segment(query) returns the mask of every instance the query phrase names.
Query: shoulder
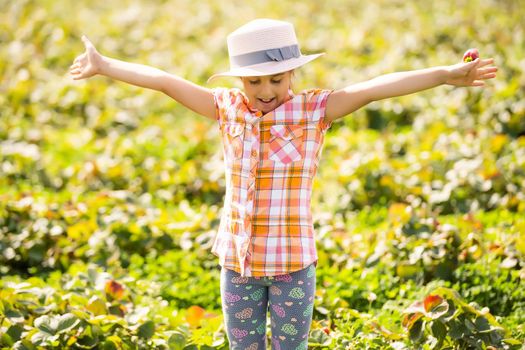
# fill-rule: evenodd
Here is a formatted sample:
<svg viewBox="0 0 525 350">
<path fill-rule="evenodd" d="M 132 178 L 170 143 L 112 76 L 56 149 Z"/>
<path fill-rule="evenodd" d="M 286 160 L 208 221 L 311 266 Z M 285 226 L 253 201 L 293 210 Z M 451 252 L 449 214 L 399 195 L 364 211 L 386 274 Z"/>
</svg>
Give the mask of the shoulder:
<svg viewBox="0 0 525 350">
<path fill-rule="evenodd" d="M 304 90 L 299 94 L 303 96 L 304 107 L 307 113 L 310 117 L 312 122 L 318 123 L 321 129 L 324 133 L 331 125 L 331 123 L 325 119 L 325 112 L 328 98 L 334 90 L 330 89 L 311 88 Z"/>
<path fill-rule="evenodd" d="M 326 103 L 330 94 L 335 90 L 329 89 L 312 88 L 306 89 L 299 94 L 302 95 L 304 99 L 306 109 L 309 111 L 314 111 L 319 109 L 323 109 L 326 107 Z"/>
<path fill-rule="evenodd" d="M 233 105 L 241 103 L 246 103 L 247 98 L 243 91 L 237 88 L 216 87 L 211 89 L 211 90 L 218 105 L 222 105 L 224 104 L 229 105 Z"/>
<path fill-rule="evenodd" d="M 309 88 L 311 89 L 305 89 L 299 94 L 304 96 L 306 102 L 310 102 L 319 103 L 325 101 L 328 97 L 333 91 L 332 89 L 331 89 Z"/>
<path fill-rule="evenodd" d="M 305 95 L 313 96 L 317 96 L 325 93 L 333 91 L 334 90 L 329 89 L 313 88 L 309 88 L 300 92 L 300 94 Z"/>
<path fill-rule="evenodd" d="M 238 119 L 241 114 L 240 111 L 244 111 L 247 107 L 249 101 L 243 91 L 237 88 L 216 87 L 211 89 L 213 94 L 217 113 L 216 119 L 218 120 L 221 127 L 225 121 Z"/>
</svg>

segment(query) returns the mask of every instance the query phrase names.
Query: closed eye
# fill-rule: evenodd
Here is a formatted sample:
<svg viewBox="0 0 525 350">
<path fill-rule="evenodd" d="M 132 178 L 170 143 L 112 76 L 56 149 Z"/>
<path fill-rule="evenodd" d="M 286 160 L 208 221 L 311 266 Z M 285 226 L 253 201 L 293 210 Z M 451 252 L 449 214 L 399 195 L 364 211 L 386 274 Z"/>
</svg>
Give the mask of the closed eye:
<svg viewBox="0 0 525 350">
<path fill-rule="evenodd" d="M 249 80 L 250 84 L 255 85 L 259 84 L 261 82 L 259 81 L 250 81 Z M 279 80 L 275 81 L 270 81 L 275 84 L 279 84 L 282 80 Z"/>
</svg>

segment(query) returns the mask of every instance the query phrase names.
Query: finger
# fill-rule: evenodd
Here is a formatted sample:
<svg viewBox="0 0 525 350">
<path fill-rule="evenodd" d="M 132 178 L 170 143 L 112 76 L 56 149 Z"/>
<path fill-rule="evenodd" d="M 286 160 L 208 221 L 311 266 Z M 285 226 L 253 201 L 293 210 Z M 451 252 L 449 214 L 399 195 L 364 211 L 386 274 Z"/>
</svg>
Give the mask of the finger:
<svg viewBox="0 0 525 350">
<path fill-rule="evenodd" d="M 472 82 L 471 86 L 485 86 L 485 83 L 484 82 L 479 80 L 476 80 Z"/>
<path fill-rule="evenodd" d="M 485 74 L 480 76 L 480 77 L 477 78 L 479 79 L 491 79 L 496 77 L 496 74 L 494 73 L 488 73 L 490 74 Z"/>
<path fill-rule="evenodd" d="M 78 66 L 74 66 L 70 67 L 70 69 L 68 70 L 72 71 L 81 70 L 82 68 L 83 67 L 76 65 Z"/>
<path fill-rule="evenodd" d="M 81 38 L 86 48 L 94 48 L 93 44 L 91 42 L 87 37 L 88 36 L 82 35 L 82 37 Z"/>
<path fill-rule="evenodd" d="M 478 69 L 476 73 L 477 73 L 476 77 L 484 78 L 485 77 L 495 77 L 497 69 L 489 68 L 485 68 L 487 69 Z"/>
<path fill-rule="evenodd" d="M 78 80 L 83 78 L 83 75 L 81 73 L 77 73 L 75 74 L 71 74 L 71 75 L 74 80 Z"/>
<path fill-rule="evenodd" d="M 86 56 L 84 52 L 83 54 L 82 54 L 78 56 L 74 59 L 74 63 L 80 63 L 81 60 Z"/>
<path fill-rule="evenodd" d="M 493 73 L 498 71 L 498 68 L 496 67 L 486 67 L 488 68 L 479 69 L 478 72 L 483 73 L 481 74 Z"/>
<path fill-rule="evenodd" d="M 490 58 L 486 59 L 479 60 L 481 61 L 479 67 L 482 67 L 487 65 L 490 64 L 494 63 L 494 58 Z"/>
</svg>

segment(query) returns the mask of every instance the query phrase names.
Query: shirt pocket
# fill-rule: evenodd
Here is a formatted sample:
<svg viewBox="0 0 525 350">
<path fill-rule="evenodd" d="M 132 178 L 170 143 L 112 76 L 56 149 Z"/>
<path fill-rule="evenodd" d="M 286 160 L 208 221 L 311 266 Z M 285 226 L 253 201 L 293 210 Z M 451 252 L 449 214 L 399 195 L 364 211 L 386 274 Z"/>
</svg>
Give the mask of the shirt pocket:
<svg viewBox="0 0 525 350">
<path fill-rule="evenodd" d="M 284 164 L 288 164 L 292 162 L 298 161 L 303 158 L 303 130 L 302 125 L 288 125 L 279 124 L 275 125 L 272 125 L 270 129 L 269 152 L 269 159 L 277 163 Z"/>
<path fill-rule="evenodd" d="M 243 150 L 244 132 L 244 124 L 239 123 L 226 122 L 224 126 L 225 144 L 228 155 L 231 159 L 238 159 L 242 157 Z"/>
</svg>

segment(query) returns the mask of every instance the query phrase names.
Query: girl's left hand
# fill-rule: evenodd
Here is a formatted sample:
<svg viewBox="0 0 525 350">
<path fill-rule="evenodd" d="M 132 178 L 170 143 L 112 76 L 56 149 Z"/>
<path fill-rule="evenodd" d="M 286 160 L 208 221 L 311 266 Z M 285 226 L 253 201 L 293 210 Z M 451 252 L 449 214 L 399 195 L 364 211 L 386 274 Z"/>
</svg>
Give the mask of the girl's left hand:
<svg viewBox="0 0 525 350">
<path fill-rule="evenodd" d="M 476 60 L 466 63 L 463 62 L 453 65 L 447 67 L 448 74 L 445 83 L 456 86 L 485 86 L 485 83 L 481 80 L 491 79 L 496 77 L 497 67 L 491 67 L 481 68 L 494 62 L 494 58 L 484 59 L 477 58 Z"/>
</svg>

